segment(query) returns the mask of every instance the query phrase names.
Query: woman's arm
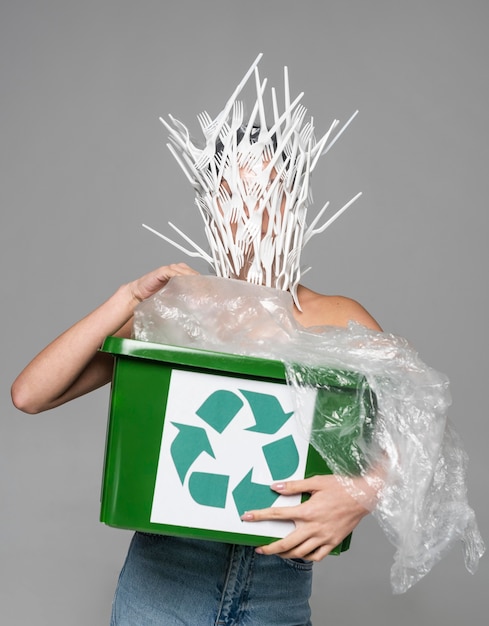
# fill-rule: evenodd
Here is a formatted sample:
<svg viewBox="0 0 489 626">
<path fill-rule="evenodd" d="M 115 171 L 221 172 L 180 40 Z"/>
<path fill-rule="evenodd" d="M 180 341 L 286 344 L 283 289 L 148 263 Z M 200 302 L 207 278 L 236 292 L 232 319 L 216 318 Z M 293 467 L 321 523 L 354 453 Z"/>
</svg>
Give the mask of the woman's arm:
<svg viewBox="0 0 489 626">
<path fill-rule="evenodd" d="M 98 351 L 107 335 L 130 336 L 133 312 L 137 304 L 157 292 L 174 276 L 196 274 L 194 270 L 185 264 L 174 264 L 157 269 L 130 283 L 121 286 L 107 301 L 62 334 L 39 353 L 18 376 L 11 388 L 12 401 L 17 408 L 28 413 L 36 413 L 53 408 L 101 386 L 109 381 L 111 377 L 113 360 L 111 356 Z"/>
</svg>

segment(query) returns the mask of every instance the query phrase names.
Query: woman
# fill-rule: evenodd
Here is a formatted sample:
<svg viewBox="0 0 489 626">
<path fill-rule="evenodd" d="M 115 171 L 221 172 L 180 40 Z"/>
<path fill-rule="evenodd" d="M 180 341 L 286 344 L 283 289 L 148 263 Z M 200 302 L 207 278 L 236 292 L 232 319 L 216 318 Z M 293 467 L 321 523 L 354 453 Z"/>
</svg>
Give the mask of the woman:
<svg viewBox="0 0 489 626">
<path fill-rule="evenodd" d="M 163 121 L 169 132 L 170 149 L 192 185 L 210 249 L 206 253 L 178 229 L 173 227 L 195 249 L 188 254 L 204 258 L 218 277 L 238 279 L 287 291 L 292 295 L 294 317 L 301 326 L 346 326 L 351 320 L 378 331 L 380 327 L 361 305 L 345 297 L 319 295 L 300 284 L 300 252 L 312 236 L 323 231 L 353 200 L 320 227 L 316 225 L 328 206 L 327 202 L 308 228 L 305 223 L 310 196 L 310 177 L 320 157 L 328 151 L 342 131 L 333 140 L 331 133 L 337 122 L 316 142 L 312 120 L 304 123 L 306 109 L 299 104 L 302 94 L 291 100 L 287 73 L 284 67 L 285 111 L 279 114 L 274 92 L 273 123 L 267 125 L 263 100 L 266 81 L 262 83 L 257 70 L 260 54 L 214 121 L 204 112 L 198 117 L 206 141 L 203 149 L 194 144 L 185 125 L 170 115 L 171 125 Z M 271 487 L 284 496 L 310 492 L 311 498 L 297 506 L 247 511 L 241 519 L 251 523 L 266 520 L 291 520 L 296 529 L 283 539 L 258 548 L 135 533 L 120 579 L 113 607 L 112 623 L 119 626 L 160 624 L 197 626 L 241 624 L 307 626 L 310 622 L 309 602 L 313 561 L 320 561 L 350 533 L 368 511 L 372 503 L 355 500 L 333 476 L 319 476 L 275 484 Z M 20 409 L 33 414 L 63 404 L 110 381 L 112 370 L 112 356 L 97 352 L 107 335 L 130 336 L 133 312 L 137 304 L 161 290 L 172 277 L 197 274 L 192 268 L 182 263 L 162 267 L 120 287 L 107 301 L 52 342 L 22 372 L 12 386 L 13 403 Z M 244 105 L 236 99 L 251 75 L 255 75 L 256 101 L 248 122 L 243 124 Z M 362 480 L 362 493 L 376 497 Z"/>
<path fill-rule="evenodd" d="M 333 476 L 317 476 L 308 479 L 275 484 L 273 488 L 285 496 L 308 491 L 312 498 L 297 506 L 248 511 L 243 517 L 247 522 L 286 519 L 295 522 L 296 529 L 286 537 L 266 546 L 257 548 L 136 533 L 120 578 L 113 609 L 112 623 L 119 626 L 161 624 L 168 626 L 182 624 L 197 626 L 243 624 L 307 626 L 310 622 L 309 598 L 311 590 L 312 562 L 321 560 L 350 533 L 368 512 L 368 508 L 349 495 Z M 11 386 L 14 406 L 28 413 L 38 413 L 53 408 L 106 384 L 112 378 L 112 356 L 97 351 L 107 335 L 130 337 L 133 312 L 137 304 L 159 291 L 172 277 L 197 274 L 188 264 L 180 263 L 162 267 L 120 287 L 108 300 L 53 341 L 30 362 Z M 321 295 L 299 284 L 297 291 L 298 306 L 294 304 L 294 318 L 304 327 L 323 325 L 343 327 L 353 320 L 373 330 L 380 330 L 379 325 L 360 304 L 348 298 Z"/>
</svg>

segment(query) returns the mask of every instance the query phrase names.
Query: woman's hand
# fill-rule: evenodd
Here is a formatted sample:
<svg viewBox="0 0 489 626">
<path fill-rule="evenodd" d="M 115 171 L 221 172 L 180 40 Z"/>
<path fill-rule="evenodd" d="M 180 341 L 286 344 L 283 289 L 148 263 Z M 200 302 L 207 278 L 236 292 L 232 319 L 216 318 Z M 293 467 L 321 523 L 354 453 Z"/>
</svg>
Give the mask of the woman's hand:
<svg viewBox="0 0 489 626">
<path fill-rule="evenodd" d="M 290 507 L 274 507 L 247 512 L 241 517 L 243 521 L 251 522 L 267 520 L 289 520 L 295 523 L 296 529 L 284 538 L 265 546 L 256 549 L 258 553 L 265 554 L 276 554 L 285 558 L 302 558 L 314 561 L 320 561 L 347 536 L 370 511 L 353 497 L 339 479 L 331 475 L 319 475 L 308 479 L 276 483 L 271 488 L 283 495 L 291 495 L 305 493 L 311 493 L 310 499 L 296 506 Z"/>
<path fill-rule="evenodd" d="M 133 297 L 140 302 L 153 295 L 163 288 L 172 277 L 188 275 L 195 275 L 199 273 L 184 263 L 179 263 L 161 267 L 139 278 L 128 284 L 128 286 Z"/>
</svg>

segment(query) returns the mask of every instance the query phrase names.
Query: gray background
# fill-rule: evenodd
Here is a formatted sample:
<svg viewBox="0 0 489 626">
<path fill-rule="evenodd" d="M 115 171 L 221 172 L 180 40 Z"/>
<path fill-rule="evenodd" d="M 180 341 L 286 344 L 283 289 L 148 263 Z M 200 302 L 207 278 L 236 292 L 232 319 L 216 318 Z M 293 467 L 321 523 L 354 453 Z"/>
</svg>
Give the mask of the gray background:
<svg viewBox="0 0 489 626">
<path fill-rule="evenodd" d="M 98 304 L 121 284 L 159 265 L 185 258 L 139 226 L 143 221 L 165 232 L 168 218 L 200 238 L 201 226 L 192 205 L 192 190 L 165 147 L 166 134 L 157 117 L 170 112 L 197 129 L 195 115 L 206 108 L 214 116 L 260 50 L 265 53 L 260 72 L 280 88 L 283 64 L 289 66 L 293 93 L 305 90 L 305 101 L 321 132 L 335 116 L 345 121 L 357 107 L 361 115 L 316 171 L 314 188 L 318 209 L 327 198 L 337 207 L 360 189 L 365 196 L 324 235 L 312 242 L 306 258 L 314 265 L 305 284 L 324 293 L 341 293 L 361 301 L 386 329 L 409 338 L 426 362 L 450 375 L 454 400 L 451 416 L 469 454 L 469 497 L 486 542 L 489 537 L 489 509 L 487 499 L 487 237 L 488 91 L 487 76 L 489 3 L 485 0 L 222 1 L 3 0 L 0 9 L 0 130 L 2 315 L 0 608 L 1 622 L 10 626 L 80 626 L 108 624 L 112 593 L 130 535 L 98 523 L 99 495 L 108 400 L 107 388 L 38 417 L 20 414 L 9 403 L 9 384 L 27 361 L 52 338 Z M 371 518 L 357 530 L 351 552 L 317 566 L 313 601 L 315 624 L 382 626 L 483 624 L 488 612 L 489 573 L 487 556 L 474 577 L 465 571 L 459 545 L 406 595 L 392 596 L 388 580 L 393 551 Z"/>
</svg>

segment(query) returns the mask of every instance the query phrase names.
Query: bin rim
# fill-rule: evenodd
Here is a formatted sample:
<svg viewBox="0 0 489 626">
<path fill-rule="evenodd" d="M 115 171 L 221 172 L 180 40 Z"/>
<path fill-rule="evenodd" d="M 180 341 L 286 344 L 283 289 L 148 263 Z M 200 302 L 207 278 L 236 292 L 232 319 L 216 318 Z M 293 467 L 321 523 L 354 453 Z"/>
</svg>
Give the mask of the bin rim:
<svg viewBox="0 0 489 626">
<path fill-rule="evenodd" d="M 199 348 L 181 346 L 144 341 L 136 339 L 113 336 L 107 336 L 104 341 L 99 351 L 111 354 L 115 357 L 123 357 L 141 359 L 186 367 L 193 367 L 204 370 L 237 374 L 259 378 L 270 379 L 285 383 L 287 379 L 285 363 L 281 361 L 262 357 L 216 351 Z M 331 386 L 347 388 L 357 388 L 360 382 L 366 379 L 362 373 L 351 370 L 344 370 L 325 365 L 313 369 L 309 367 L 310 375 L 308 383 L 313 387 L 324 386 Z"/>
</svg>

